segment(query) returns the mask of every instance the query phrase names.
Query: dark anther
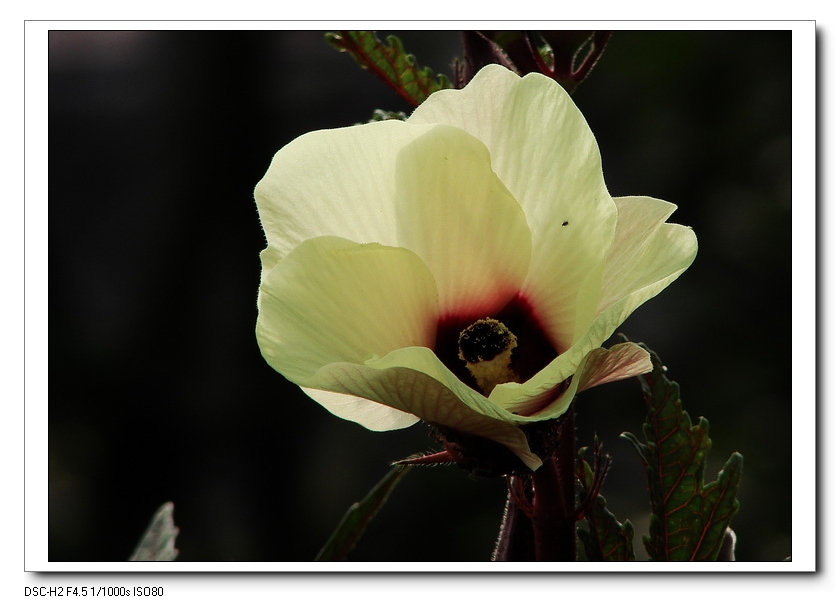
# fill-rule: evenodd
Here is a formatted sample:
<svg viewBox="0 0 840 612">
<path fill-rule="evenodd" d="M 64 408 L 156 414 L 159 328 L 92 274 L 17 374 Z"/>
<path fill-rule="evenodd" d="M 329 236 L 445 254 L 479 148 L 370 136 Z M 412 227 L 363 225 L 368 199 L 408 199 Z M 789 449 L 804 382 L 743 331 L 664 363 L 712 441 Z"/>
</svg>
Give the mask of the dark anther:
<svg viewBox="0 0 840 612">
<path fill-rule="evenodd" d="M 466 362 L 473 363 L 491 360 L 511 346 L 515 338 L 505 325 L 498 321 L 489 318 L 477 321 L 461 332 L 458 342 L 461 356 Z"/>
</svg>

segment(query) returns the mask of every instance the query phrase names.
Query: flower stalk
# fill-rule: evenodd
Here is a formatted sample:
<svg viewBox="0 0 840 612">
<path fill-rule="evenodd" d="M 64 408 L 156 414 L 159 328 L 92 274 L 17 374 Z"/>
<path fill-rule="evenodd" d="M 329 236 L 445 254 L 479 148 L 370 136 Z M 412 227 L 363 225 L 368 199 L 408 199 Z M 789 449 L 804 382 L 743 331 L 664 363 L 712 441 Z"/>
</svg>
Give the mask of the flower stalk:
<svg viewBox="0 0 840 612">
<path fill-rule="evenodd" d="M 574 410 L 573 405 L 559 420 L 558 437 L 558 446 L 541 468 L 537 469 L 532 478 L 533 496 L 533 525 L 536 561 L 576 561 L 575 524 L 576 520 L 575 481 L 574 469 L 575 463 Z"/>
<path fill-rule="evenodd" d="M 557 420 L 554 438 L 556 445 L 541 467 L 532 474 L 519 474 L 510 477 L 508 497 L 501 529 L 493 557 L 493 561 L 576 561 L 575 525 L 577 517 L 575 492 L 576 482 L 574 470 L 575 462 L 575 443 L 574 406 Z"/>
</svg>

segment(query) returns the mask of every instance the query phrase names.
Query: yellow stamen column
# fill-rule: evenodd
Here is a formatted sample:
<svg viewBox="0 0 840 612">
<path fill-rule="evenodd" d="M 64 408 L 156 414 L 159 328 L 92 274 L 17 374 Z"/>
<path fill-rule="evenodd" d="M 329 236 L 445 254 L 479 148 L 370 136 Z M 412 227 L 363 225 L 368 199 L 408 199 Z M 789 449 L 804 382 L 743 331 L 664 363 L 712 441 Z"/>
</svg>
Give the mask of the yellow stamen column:
<svg viewBox="0 0 840 612">
<path fill-rule="evenodd" d="M 507 382 L 520 382 L 511 365 L 513 351 L 517 346 L 517 337 L 501 322 L 488 317 L 477 321 L 462 331 L 459 336 L 459 355 L 484 395 L 488 396 L 496 385 Z"/>
</svg>

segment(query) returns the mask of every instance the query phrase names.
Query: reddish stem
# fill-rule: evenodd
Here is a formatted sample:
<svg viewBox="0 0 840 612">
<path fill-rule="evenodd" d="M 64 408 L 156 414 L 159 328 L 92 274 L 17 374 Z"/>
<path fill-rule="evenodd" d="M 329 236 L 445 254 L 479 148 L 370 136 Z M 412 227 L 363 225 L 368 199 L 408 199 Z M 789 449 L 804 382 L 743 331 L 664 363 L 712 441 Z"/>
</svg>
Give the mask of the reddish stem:
<svg viewBox="0 0 840 612">
<path fill-rule="evenodd" d="M 554 432 L 556 446 L 553 452 L 533 474 L 526 476 L 513 476 L 509 482 L 508 498 L 502 526 L 493 559 L 497 561 L 576 561 L 576 542 L 575 525 L 577 518 L 575 494 L 575 462 L 576 456 L 573 406 L 560 419 Z"/>
<path fill-rule="evenodd" d="M 560 420 L 558 435 L 558 446 L 552 454 L 533 475 L 533 525 L 536 561 L 576 561 L 576 539 L 575 532 L 576 512 L 574 467 L 575 463 L 574 407 L 570 407 L 568 411 Z"/>
<path fill-rule="evenodd" d="M 513 488 L 522 482 L 518 477 L 513 482 L 509 483 L 508 494 L 505 507 L 501 531 L 492 557 L 492 561 L 531 561 L 535 560 L 533 526 L 526 510 L 523 506 L 523 502 Z"/>
</svg>

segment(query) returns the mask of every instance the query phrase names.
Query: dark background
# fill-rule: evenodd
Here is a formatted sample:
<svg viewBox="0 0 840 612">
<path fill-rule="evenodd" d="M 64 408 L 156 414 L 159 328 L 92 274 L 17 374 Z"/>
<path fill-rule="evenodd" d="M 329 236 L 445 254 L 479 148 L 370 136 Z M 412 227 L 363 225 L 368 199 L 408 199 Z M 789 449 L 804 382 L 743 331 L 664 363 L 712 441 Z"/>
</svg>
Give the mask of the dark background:
<svg viewBox="0 0 840 612">
<path fill-rule="evenodd" d="M 53 561 L 119 561 L 127 558 L 159 504 L 174 501 L 181 561 L 306 561 L 312 559 L 348 506 L 366 493 L 394 460 L 434 446 L 422 424 L 399 432 L 375 433 L 331 416 L 263 363 L 254 338 L 260 250 L 265 246 L 251 192 L 277 149 L 305 131 L 366 121 L 374 108 L 410 111 L 384 84 L 327 45 L 319 32 L 51 32 L 49 40 L 49 560 Z M 706 476 L 711 480 L 733 450 L 746 456 L 739 511 L 734 521 L 740 561 L 778 561 L 791 553 L 791 419 L 794 410 L 791 381 L 791 37 L 789 32 L 621 32 L 615 33 L 601 62 L 574 95 L 600 143 L 608 187 L 613 195 L 652 195 L 680 205 L 673 221 L 694 227 L 701 244 L 697 261 L 675 284 L 636 312 L 620 330 L 657 351 L 680 384 L 685 407 L 693 417 L 709 417 L 714 447 Z M 351 559 L 390 561 L 479 561 L 489 559 L 505 498 L 503 482 L 471 479 L 456 468 L 428 468 L 411 472 L 369 529 Z M 588 444 L 596 431 L 616 461 L 603 490 L 613 512 L 647 532 L 643 469 L 621 431 L 640 433 L 645 411 L 636 381 L 630 380 L 587 391 L 578 400 L 580 444 Z M 424 64 L 446 73 L 461 48 L 457 32 L 399 32 L 406 47 Z"/>
</svg>

